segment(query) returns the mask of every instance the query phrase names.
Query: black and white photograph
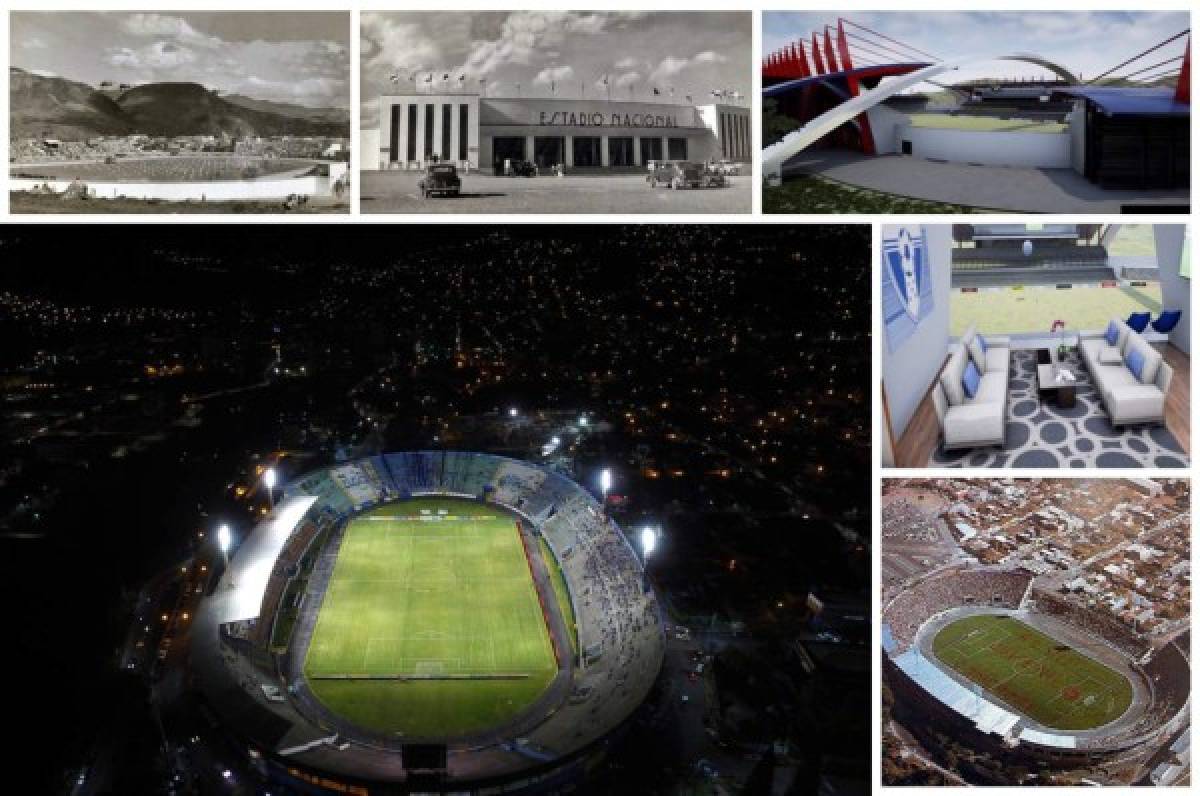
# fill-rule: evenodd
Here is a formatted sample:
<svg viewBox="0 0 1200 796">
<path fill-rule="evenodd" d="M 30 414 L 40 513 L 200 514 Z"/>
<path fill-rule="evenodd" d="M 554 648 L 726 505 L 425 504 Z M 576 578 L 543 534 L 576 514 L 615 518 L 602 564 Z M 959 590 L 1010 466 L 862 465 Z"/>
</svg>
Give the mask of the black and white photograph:
<svg viewBox="0 0 1200 796">
<path fill-rule="evenodd" d="M 113 213 L 348 212 L 350 192 L 350 14 L 343 12 L 146 12 L 14 12 L 10 18 L 10 200 L 13 213 Z"/>
<path fill-rule="evenodd" d="M 664 13 L 628 12 L 362 13 L 361 18 L 361 210 L 366 213 L 749 213 L 752 206 L 751 13 Z"/>
</svg>

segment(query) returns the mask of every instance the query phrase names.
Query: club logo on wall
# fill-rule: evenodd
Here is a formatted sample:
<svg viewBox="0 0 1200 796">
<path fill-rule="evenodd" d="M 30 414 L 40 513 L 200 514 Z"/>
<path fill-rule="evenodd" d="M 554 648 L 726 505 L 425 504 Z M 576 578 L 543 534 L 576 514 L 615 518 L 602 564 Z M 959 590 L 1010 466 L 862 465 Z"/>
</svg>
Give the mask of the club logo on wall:
<svg viewBox="0 0 1200 796">
<path fill-rule="evenodd" d="M 900 226 L 892 235 L 885 230 L 882 243 L 883 267 L 883 301 L 885 329 L 889 344 L 893 350 L 905 341 L 932 309 L 932 290 L 925 239 L 920 231 Z"/>
</svg>

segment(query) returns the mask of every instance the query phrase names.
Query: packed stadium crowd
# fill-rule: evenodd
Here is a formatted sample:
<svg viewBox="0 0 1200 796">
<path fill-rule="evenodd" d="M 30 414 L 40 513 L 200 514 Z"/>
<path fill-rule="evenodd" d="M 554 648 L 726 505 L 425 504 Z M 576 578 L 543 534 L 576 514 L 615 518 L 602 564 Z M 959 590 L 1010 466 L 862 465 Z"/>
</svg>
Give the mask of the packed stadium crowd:
<svg viewBox="0 0 1200 796">
<path fill-rule="evenodd" d="M 1094 636 L 1099 637 L 1131 657 L 1137 658 L 1146 653 L 1148 645 L 1144 641 L 1140 641 L 1128 626 L 1104 611 L 1088 607 L 1052 592 L 1036 589 L 1033 593 L 1034 607 L 1041 613 L 1053 616 Z"/>
<path fill-rule="evenodd" d="M 900 651 L 906 650 L 912 643 L 920 627 L 933 616 L 948 610 L 974 604 L 1014 609 L 1020 607 L 1032 577 L 1026 572 L 997 570 L 967 570 L 955 569 L 936 574 L 913 584 L 897 596 L 885 610 L 885 616 Z"/>
</svg>

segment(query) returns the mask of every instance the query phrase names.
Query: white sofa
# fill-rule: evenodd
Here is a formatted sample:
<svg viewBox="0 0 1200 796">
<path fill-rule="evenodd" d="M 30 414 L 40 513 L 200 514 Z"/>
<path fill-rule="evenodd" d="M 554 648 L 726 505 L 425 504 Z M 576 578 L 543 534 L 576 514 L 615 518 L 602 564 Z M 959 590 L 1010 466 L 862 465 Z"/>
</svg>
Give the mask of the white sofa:
<svg viewBox="0 0 1200 796">
<path fill-rule="evenodd" d="M 1082 332 L 1080 336 L 1081 357 L 1099 393 L 1112 425 L 1117 426 L 1145 423 L 1161 424 L 1165 422 L 1165 401 L 1174 371 L 1147 341 L 1131 329 L 1120 318 L 1112 318 L 1118 330 L 1116 345 L 1110 345 L 1106 337 L 1106 330 Z M 1126 358 L 1132 349 L 1142 352 L 1144 362 L 1140 378 L 1136 377 L 1126 364 Z"/>
<path fill-rule="evenodd" d="M 986 338 L 987 350 L 982 350 L 973 327 L 952 347 L 951 354 L 933 389 L 933 399 L 943 438 L 943 450 L 1003 445 L 1004 440 L 1007 403 L 1010 350 L 1008 337 Z M 961 383 L 968 359 L 974 362 L 982 376 L 974 398 L 967 397 Z"/>
</svg>

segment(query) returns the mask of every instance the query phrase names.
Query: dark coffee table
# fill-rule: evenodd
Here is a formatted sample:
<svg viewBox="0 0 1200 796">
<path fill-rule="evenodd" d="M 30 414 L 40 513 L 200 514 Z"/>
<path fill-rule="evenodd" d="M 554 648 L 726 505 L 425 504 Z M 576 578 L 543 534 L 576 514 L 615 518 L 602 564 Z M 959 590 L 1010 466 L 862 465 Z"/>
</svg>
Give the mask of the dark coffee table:
<svg viewBox="0 0 1200 796">
<path fill-rule="evenodd" d="M 1076 400 L 1076 381 L 1062 382 L 1056 380 L 1056 375 L 1059 370 L 1071 371 L 1055 362 L 1052 352 L 1048 349 L 1040 349 L 1037 355 L 1037 382 L 1039 394 L 1043 399 L 1053 398 L 1056 405 L 1061 408 L 1074 408 Z"/>
</svg>

